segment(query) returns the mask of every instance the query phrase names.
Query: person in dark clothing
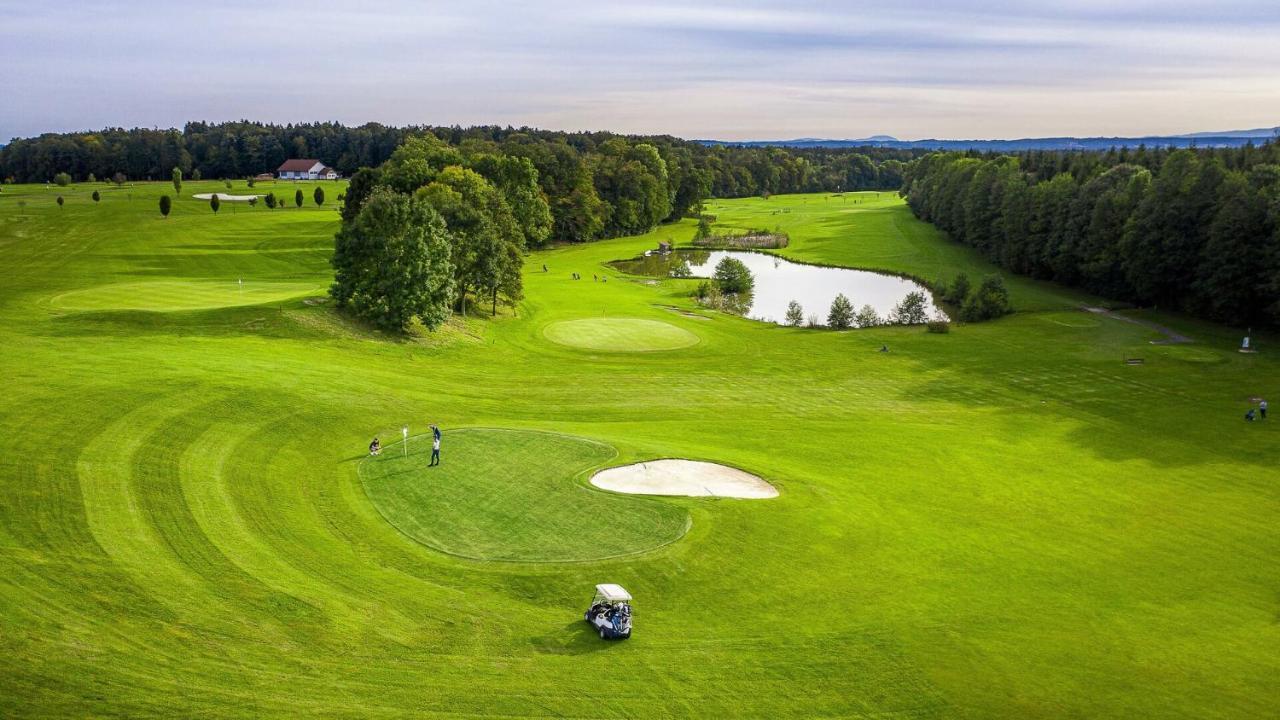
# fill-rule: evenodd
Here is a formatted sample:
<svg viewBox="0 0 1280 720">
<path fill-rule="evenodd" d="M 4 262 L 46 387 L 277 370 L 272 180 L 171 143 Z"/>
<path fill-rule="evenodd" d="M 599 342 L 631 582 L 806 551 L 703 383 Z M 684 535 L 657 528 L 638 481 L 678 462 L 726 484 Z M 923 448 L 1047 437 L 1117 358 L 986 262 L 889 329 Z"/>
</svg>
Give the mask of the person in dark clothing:
<svg viewBox="0 0 1280 720">
<path fill-rule="evenodd" d="M 440 464 L 441 431 L 437 425 L 433 424 L 431 426 L 433 436 L 432 445 L 432 450 L 430 466 L 436 466 Z"/>
<path fill-rule="evenodd" d="M 1265 420 L 1267 416 L 1268 403 L 1265 399 L 1259 400 L 1259 411 L 1260 419 Z"/>
<path fill-rule="evenodd" d="M 1251 408 L 1245 413 L 1244 419 L 1251 422 L 1255 420 L 1255 410 Z"/>
<path fill-rule="evenodd" d="M 369 455 L 379 455 L 381 450 L 380 441 L 375 437 L 369 445 Z"/>
</svg>

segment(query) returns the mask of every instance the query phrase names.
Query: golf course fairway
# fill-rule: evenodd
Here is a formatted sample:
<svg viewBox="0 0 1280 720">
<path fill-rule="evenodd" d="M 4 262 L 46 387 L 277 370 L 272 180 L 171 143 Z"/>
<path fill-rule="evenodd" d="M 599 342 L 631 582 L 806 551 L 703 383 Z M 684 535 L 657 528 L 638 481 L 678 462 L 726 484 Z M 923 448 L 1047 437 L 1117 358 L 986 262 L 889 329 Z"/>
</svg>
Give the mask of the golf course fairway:
<svg viewBox="0 0 1280 720">
<path fill-rule="evenodd" d="M 320 292 L 324 289 L 314 283 L 291 283 L 285 282 L 251 283 L 247 286 L 240 282 L 225 281 L 195 281 L 185 282 L 165 281 L 111 284 L 74 291 L 54 297 L 51 302 L 55 309 L 84 311 L 97 310 L 137 310 L 163 312 L 262 304 Z"/>
<path fill-rule="evenodd" d="M 691 297 L 698 280 L 627 277 L 607 265 L 669 242 L 687 246 L 697 228 L 687 219 L 639 236 L 538 250 L 525 259 L 524 301 L 489 318 L 487 304 L 429 334 L 390 338 L 349 320 L 323 301 L 338 215 L 333 206 L 211 208 L 191 193 L 294 195 L 293 184 L 186 182 L 167 220 L 156 209 L 169 184 L 4 185 L 0 210 L 0 716 L 30 718 L 496 717 L 1263 718 L 1280 708 L 1280 433 L 1275 420 L 1242 422 L 1252 397 L 1280 398 L 1280 336 L 1254 332 L 1255 354 L 1237 353 L 1243 331 L 1153 311 L 1120 310 L 1193 339 L 1171 345 L 1152 327 L 1079 310 L 1107 300 L 1006 274 L 1014 315 L 933 335 L 916 326 L 843 331 L 783 327 L 702 309 Z M 717 232 L 776 226 L 791 237 L 784 257 L 946 281 L 962 270 L 976 281 L 996 268 L 914 218 L 894 193 L 845 193 L 708 201 Z M 769 500 L 618 495 L 589 486 L 595 469 L 678 457 L 748 469 L 780 490 Z M 620 583 L 634 598 L 634 636 L 603 643 L 581 619 L 597 583 Z M 427 467 L 431 422 L 443 427 L 442 466 Z M 366 454 L 374 436 L 386 445 L 381 457 Z"/>
</svg>

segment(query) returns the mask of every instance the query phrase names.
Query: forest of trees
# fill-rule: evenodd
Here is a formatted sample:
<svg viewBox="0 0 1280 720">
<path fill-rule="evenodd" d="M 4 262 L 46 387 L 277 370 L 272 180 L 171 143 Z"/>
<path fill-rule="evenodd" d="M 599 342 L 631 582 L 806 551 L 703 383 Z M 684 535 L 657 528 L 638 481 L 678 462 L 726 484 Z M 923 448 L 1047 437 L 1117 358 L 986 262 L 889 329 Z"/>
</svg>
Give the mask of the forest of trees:
<svg viewBox="0 0 1280 720">
<path fill-rule="evenodd" d="M 1009 156 L 937 153 L 918 159 L 909 169 L 903 191 L 914 213 L 1011 271 L 1079 287 L 1099 295 L 1141 305 L 1181 310 L 1206 318 L 1239 325 L 1280 322 L 1280 143 L 1231 149 L 1125 150 L 1105 152 L 1032 152 Z"/>
<path fill-rule="evenodd" d="M 117 175 L 135 180 L 168 178 L 175 167 L 187 178 L 240 178 L 273 171 L 288 157 L 316 158 L 349 177 L 361 168 L 382 165 L 407 138 L 431 135 L 464 153 L 527 158 L 536 170 L 538 187 L 548 200 L 552 217 L 552 239 L 582 241 L 643 231 L 664 220 L 680 218 L 704 198 L 804 192 L 900 188 L 907 163 L 924 152 L 876 148 L 840 149 L 793 149 L 705 145 L 668 136 L 625 136 L 604 132 L 563 132 L 495 127 L 424 127 L 396 128 L 373 124 L 349 128 L 332 122 L 281 126 L 248 122 L 192 123 L 180 130 L 112 129 L 99 132 L 55 134 L 16 140 L 0 150 L 0 178 L 16 182 L 45 182 L 64 172 L 76 181 Z"/>
</svg>

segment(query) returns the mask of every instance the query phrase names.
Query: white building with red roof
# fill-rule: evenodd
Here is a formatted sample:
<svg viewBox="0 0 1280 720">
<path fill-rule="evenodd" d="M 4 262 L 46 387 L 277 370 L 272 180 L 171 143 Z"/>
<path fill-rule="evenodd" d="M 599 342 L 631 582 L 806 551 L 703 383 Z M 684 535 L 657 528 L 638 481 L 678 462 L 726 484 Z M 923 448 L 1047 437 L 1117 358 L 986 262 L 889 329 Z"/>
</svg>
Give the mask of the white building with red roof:
<svg viewBox="0 0 1280 720">
<path fill-rule="evenodd" d="M 279 179 L 292 180 L 334 180 L 338 178 L 338 173 L 317 160 L 311 159 L 289 159 L 278 168 L 277 175 Z"/>
</svg>

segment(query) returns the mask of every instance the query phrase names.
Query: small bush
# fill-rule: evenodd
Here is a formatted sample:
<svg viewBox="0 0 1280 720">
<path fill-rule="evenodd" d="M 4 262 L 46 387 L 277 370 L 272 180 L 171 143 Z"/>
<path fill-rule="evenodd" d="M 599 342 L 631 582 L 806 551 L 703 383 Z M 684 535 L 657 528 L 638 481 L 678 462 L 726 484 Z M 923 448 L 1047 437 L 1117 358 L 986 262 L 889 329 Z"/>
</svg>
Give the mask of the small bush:
<svg viewBox="0 0 1280 720">
<path fill-rule="evenodd" d="M 1000 276 L 988 276 L 983 282 L 969 297 L 962 308 L 961 317 L 967 322 L 979 322 L 999 317 L 1011 312 L 1008 293 Z"/>
<path fill-rule="evenodd" d="M 731 294 L 750 293 L 754 287 L 754 279 L 746 265 L 741 261 L 732 257 L 725 257 L 718 264 L 715 270 L 714 277 L 718 288 L 722 293 Z"/>
<path fill-rule="evenodd" d="M 313 200 L 317 207 L 322 206 L 325 200 L 325 195 L 324 191 L 322 187 L 316 187 L 313 194 Z"/>
<path fill-rule="evenodd" d="M 928 333 L 939 334 L 945 334 L 949 333 L 950 323 L 948 320 L 941 318 L 936 318 L 926 322 L 926 329 Z"/>
<path fill-rule="evenodd" d="M 65 172 L 60 172 L 55 175 L 53 180 L 56 185 L 64 187 L 70 185 L 72 180 L 71 176 Z"/>
<path fill-rule="evenodd" d="M 711 223 L 706 216 L 700 217 L 694 237 L 694 242 L 705 239 L 711 236 Z"/>
<path fill-rule="evenodd" d="M 162 195 L 159 199 L 159 209 L 162 216 L 167 218 L 171 210 L 171 198 L 167 195 Z"/>
<path fill-rule="evenodd" d="M 91 196 L 92 200 L 96 203 L 100 202 L 101 197 L 99 191 L 94 190 Z"/>
<path fill-rule="evenodd" d="M 945 302 L 958 306 L 964 304 L 971 292 L 971 284 L 969 279 L 965 273 L 960 273 L 949 287 L 945 288 L 939 290 L 939 294 Z"/>
<path fill-rule="evenodd" d="M 56 202 L 60 208 L 64 205 L 65 200 L 64 200 L 63 196 L 59 195 L 58 195 L 56 199 Z"/>
<path fill-rule="evenodd" d="M 303 207 L 304 201 L 304 195 L 302 190 L 298 189 L 295 193 L 295 205 L 299 208 Z"/>
<path fill-rule="evenodd" d="M 95 183 L 98 181 L 93 173 L 89 173 L 87 177 L 87 182 L 90 183 Z"/>
<path fill-rule="evenodd" d="M 854 322 L 858 328 L 869 328 L 881 325 L 883 322 L 874 307 L 866 303 L 858 312 L 854 318 Z"/>
<path fill-rule="evenodd" d="M 907 294 L 899 304 L 895 307 L 890 316 L 890 323 L 900 325 L 913 325 L 924 324 L 927 320 L 927 301 L 923 293 L 916 290 Z"/>
<path fill-rule="evenodd" d="M 804 321 L 804 316 L 802 306 L 797 301 L 793 300 L 789 302 L 785 317 L 785 324 L 794 327 L 799 327 L 803 325 Z"/>
<path fill-rule="evenodd" d="M 838 294 L 833 301 L 828 314 L 827 323 L 830 328 L 840 330 L 849 329 L 852 325 L 854 321 L 854 311 L 853 306 L 849 299 L 843 294 Z"/>
<path fill-rule="evenodd" d="M 218 194 L 214 193 L 211 197 L 210 202 L 210 207 L 212 211 L 216 214 L 219 210 L 221 202 Z"/>
</svg>

